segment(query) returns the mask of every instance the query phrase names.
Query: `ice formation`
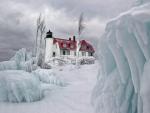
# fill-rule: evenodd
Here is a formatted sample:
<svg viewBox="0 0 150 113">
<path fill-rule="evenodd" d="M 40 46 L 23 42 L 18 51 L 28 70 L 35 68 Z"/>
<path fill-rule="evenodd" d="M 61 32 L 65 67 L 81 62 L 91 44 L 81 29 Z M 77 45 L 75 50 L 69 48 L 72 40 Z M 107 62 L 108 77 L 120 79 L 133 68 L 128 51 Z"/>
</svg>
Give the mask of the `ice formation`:
<svg viewBox="0 0 150 113">
<path fill-rule="evenodd" d="M 150 102 L 147 101 L 150 100 L 150 90 L 147 90 L 150 84 L 149 79 L 150 81 L 149 75 L 150 65 L 146 67 L 146 63 L 150 61 L 150 4 L 147 3 L 141 6 L 136 7 L 125 13 L 124 13 L 108 22 L 103 36 L 100 40 L 99 49 L 99 53 L 100 59 L 99 57 L 100 68 L 97 83 L 93 91 L 92 99 L 92 103 L 95 109 L 95 113 L 149 113 Z M 144 67 L 146 68 L 144 72 Z"/>
<path fill-rule="evenodd" d="M 59 86 L 66 86 L 67 84 L 67 83 L 56 75 L 57 74 L 53 72 L 51 68 L 51 70 L 43 69 L 38 69 L 32 72 L 35 76 L 36 78 L 40 80 L 40 81 L 44 83 L 51 84 Z"/>
<path fill-rule="evenodd" d="M 37 67 L 36 63 L 36 59 L 32 57 L 32 54 L 26 51 L 27 50 L 23 48 L 16 52 L 15 56 L 8 61 L 0 62 L 0 70 L 24 70 L 28 72 L 32 72 L 31 71 L 36 69 Z"/>
<path fill-rule="evenodd" d="M 48 90 L 51 90 L 53 87 L 58 86 L 62 87 L 66 85 L 67 84 L 54 73 L 53 73 L 51 68 L 50 70 L 44 69 L 37 69 L 37 64 L 35 58 L 33 58 L 31 54 L 26 51 L 26 49 L 21 49 L 17 52 L 16 52 L 15 56 L 8 61 L 0 62 L 0 103 L 1 101 L 12 102 L 31 102 L 40 100 L 44 95 L 44 92 Z"/>
<path fill-rule="evenodd" d="M 42 94 L 40 85 L 40 81 L 33 75 L 27 72 L 19 70 L 8 70 L 6 71 L 0 71 L 0 101 L 13 102 L 31 102 L 40 100 L 42 98 Z"/>
</svg>

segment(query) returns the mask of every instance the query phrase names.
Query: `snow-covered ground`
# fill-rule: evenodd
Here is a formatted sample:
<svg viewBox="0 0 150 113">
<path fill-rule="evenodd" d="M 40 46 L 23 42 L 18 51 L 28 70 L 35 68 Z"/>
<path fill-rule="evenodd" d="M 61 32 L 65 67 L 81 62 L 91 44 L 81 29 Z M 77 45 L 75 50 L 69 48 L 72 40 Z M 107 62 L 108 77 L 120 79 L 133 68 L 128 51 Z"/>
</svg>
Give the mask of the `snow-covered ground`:
<svg viewBox="0 0 150 113">
<path fill-rule="evenodd" d="M 45 90 L 43 99 L 39 101 L 28 103 L 16 103 L 0 102 L 0 113 L 93 113 L 93 109 L 90 102 L 91 100 L 91 93 L 93 88 L 95 84 L 96 78 L 98 71 L 98 65 L 97 63 L 90 65 L 84 65 L 79 68 L 77 68 L 73 65 L 67 65 L 65 66 L 52 69 L 50 70 L 56 75 L 68 85 L 64 85 L 63 87 L 58 85 L 53 85 L 50 90 Z"/>
</svg>

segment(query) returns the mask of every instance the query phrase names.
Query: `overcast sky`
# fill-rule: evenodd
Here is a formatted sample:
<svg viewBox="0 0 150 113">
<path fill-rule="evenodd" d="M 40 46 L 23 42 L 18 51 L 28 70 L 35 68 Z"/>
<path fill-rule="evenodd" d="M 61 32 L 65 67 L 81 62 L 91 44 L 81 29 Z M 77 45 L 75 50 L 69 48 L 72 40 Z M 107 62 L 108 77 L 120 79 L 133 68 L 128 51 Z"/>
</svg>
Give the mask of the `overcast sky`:
<svg viewBox="0 0 150 113">
<path fill-rule="evenodd" d="M 36 22 L 36 20 L 39 14 L 42 13 L 46 21 L 46 26 L 48 31 L 49 28 L 53 32 L 55 37 L 66 38 L 77 34 L 77 23 L 79 16 L 82 12 L 84 13 L 85 23 L 85 29 L 82 35 L 84 39 L 85 38 L 98 39 L 102 34 L 104 30 L 106 22 L 111 18 L 112 18 L 129 9 L 132 7 L 135 0 L 0 0 L 0 61 L 5 60 L 6 60 L 11 57 L 14 53 L 14 52 L 20 48 L 25 47 L 29 49 L 33 47 L 34 42 L 35 38 Z"/>
</svg>

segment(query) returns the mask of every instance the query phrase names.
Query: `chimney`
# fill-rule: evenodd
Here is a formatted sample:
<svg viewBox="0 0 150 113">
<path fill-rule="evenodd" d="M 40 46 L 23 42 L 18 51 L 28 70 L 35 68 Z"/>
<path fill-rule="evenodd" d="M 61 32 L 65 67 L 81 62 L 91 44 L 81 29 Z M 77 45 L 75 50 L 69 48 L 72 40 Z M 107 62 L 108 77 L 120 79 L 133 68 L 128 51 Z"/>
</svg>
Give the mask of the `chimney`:
<svg viewBox="0 0 150 113">
<path fill-rule="evenodd" d="M 75 43 L 76 39 L 75 36 L 73 36 L 73 40 Z"/>
<path fill-rule="evenodd" d="M 71 38 L 69 38 L 69 41 L 71 41 Z"/>
</svg>

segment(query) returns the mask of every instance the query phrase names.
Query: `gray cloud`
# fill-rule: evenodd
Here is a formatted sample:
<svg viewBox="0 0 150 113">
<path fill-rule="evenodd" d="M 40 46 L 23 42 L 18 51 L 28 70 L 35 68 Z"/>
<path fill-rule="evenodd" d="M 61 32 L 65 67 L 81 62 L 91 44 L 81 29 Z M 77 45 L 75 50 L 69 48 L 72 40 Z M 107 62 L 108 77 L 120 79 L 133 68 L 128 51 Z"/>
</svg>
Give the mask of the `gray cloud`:
<svg viewBox="0 0 150 113">
<path fill-rule="evenodd" d="M 104 0 L 106 1 L 100 0 L 79 0 L 81 1 L 73 0 L 19 0 L 12 0 L 14 1 L 6 0 L 1 0 L 0 8 L 0 12 L 1 16 L 0 17 L 0 61 L 2 60 L 6 60 L 11 57 L 14 53 L 14 52 L 20 48 L 25 47 L 29 49 L 33 48 L 34 44 L 35 33 L 36 25 L 36 20 L 40 12 L 44 15 L 46 21 L 47 31 L 49 28 L 55 33 L 53 34 L 57 37 L 67 38 L 73 35 L 77 35 L 77 25 L 78 18 L 81 12 L 84 12 L 85 16 L 85 25 L 86 27 L 83 33 L 82 32 L 82 37 L 85 38 L 92 40 L 96 38 L 100 37 L 104 29 L 106 21 L 111 18 L 116 16 L 120 13 L 130 8 L 131 8 L 132 4 L 133 4 L 134 0 Z"/>
</svg>

